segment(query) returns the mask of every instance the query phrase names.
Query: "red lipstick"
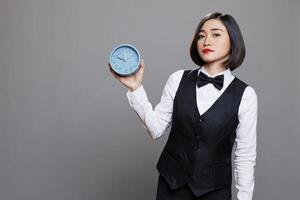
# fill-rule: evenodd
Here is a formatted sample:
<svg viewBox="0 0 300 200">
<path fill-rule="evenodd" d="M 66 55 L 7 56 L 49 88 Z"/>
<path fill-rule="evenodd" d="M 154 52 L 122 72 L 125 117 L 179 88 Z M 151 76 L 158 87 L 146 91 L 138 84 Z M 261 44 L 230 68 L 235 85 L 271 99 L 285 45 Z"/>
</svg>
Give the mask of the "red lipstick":
<svg viewBox="0 0 300 200">
<path fill-rule="evenodd" d="M 205 48 L 201 51 L 204 53 L 212 52 L 214 51 L 208 48 Z"/>
</svg>

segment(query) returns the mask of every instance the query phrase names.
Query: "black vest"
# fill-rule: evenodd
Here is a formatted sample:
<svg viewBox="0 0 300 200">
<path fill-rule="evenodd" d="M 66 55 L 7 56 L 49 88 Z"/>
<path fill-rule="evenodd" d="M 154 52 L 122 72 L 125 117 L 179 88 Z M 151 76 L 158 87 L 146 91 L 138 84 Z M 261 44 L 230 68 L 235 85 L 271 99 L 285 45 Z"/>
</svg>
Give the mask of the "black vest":
<svg viewBox="0 0 300 200">
<path fill-rule="evenodd" d="M 184 72 L 174 99 L 171 131 L 166 144 L 160 156 L 156 166 L 158 171 L 166 180 L 172 189 L 176 189 L 188 183 L 188 185 L 196 196 L 200 196 L 207 192 L 220 188 L 231 185 L 232 181 L 232 172 L 231 155 L 236 135 L 236 129 L 239 123 L 238 116 L 238 110 L 242 96 L 247 84 L 235 77 L 234 79 L 221 95 L 207 111 L 201 115 L 198 110 L 196 96 L 196 83 L 198 70 L 186 70 Z"/>
</svg>

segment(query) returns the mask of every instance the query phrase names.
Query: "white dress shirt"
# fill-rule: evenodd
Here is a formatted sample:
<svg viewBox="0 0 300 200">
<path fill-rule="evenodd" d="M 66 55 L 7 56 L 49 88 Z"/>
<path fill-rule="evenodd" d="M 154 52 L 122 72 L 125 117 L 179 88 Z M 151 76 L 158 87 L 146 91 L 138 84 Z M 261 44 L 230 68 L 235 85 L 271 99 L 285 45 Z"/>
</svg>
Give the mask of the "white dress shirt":
<svg viewBox="0 0 300 200">
<path fill-rule="evenodd" d="M 254 185 L 254 169 L 256 162 L 256 146 L 257 124 L 257 96 L 255 91 L 251 86 L 247 86 L 243 94 L 238 111 L 239 123 L 236 132 L 236 137 L 235 141 L 236 147 L 234 150 L 234 174 L 237 192 L 237 200 L 251 200 L 253 195 Z M 130 105 L 141 119 L 143 126 L 154 140 L 155 140 L 162 136 L 171 125 L 174 98 L 183 74 L 184 70 L 179 70 L 170 75 L 164 88 L 160 102 L 156 106 L 154 110 L 151 103 L 148 100 L 146 92 L 143 85 L 131 92 L 129 89 L 127 92 L 127 97 Z M 224 73 L 224 82 L 222 90 L 217 90 L 211 82 L 199 88 L 195 85 L 197 100 L 197 105 L 200 115 L 201 115 L 212 106 L 228 86 L 234 78 L 229 68 L 228 70 L 212 75 L 208 74 L 204 67 L 197 69 L 199 75 L 200 71 L 210 77 L 214 77 Z"/>
</svg>

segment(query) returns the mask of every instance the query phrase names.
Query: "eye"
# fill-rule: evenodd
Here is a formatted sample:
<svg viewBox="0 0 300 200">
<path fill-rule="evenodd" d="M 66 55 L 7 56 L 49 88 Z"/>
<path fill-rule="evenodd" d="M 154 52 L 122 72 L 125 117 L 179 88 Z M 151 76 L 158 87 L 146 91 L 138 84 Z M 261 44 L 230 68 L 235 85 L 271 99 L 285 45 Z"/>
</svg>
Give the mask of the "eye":
<svg viewBox="0 0 300 200">
<path fill-rule="evenodd" d="M 222 36 L 220 34 L 216 33 L 212 35 L 214 36 L 212 37 L 217 37 Z"/>
<path fill-rule="evenodd" d="M 200 39 L 204 38 L 204 35 L 199 35 L 199 39 Z"/>
</svg>

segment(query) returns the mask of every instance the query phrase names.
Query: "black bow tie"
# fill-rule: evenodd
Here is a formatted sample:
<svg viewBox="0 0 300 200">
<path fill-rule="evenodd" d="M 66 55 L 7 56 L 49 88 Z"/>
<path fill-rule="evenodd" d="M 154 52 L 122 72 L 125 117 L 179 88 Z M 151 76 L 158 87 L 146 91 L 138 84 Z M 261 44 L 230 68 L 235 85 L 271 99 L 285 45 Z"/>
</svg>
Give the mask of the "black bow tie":
<svg viewBox="0 0 300 200">
<path fill-rule="evenodd" d="M 200 87 L 205 85 L 209 83 L 211 83 L 219 90 L 221 90 L 223 86 L 224 77 L 223 73 L 222 75 L 219 75 L 213 78 L 211 77 L 209 77 L 205 74 L 201 72 L 200 73 L 197 77 L 197 86 Z"/>
</svg>

